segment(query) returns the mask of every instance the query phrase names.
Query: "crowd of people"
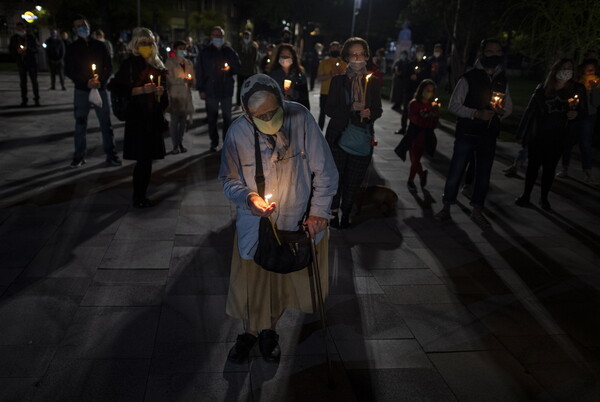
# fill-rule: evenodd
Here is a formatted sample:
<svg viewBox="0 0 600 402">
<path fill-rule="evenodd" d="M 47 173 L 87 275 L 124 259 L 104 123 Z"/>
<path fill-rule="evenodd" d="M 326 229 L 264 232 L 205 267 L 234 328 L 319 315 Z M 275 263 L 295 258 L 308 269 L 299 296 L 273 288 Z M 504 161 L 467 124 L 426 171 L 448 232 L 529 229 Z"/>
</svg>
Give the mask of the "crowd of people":
<svg viewBox="0 0 600 402">
<path fill-rule="evenodd" d="M 318 43 L 303 56 L 291 42 L 291 32 L 284 30 L 280 40 L 261 49 L 249 30 L 241 33 L 239 44 L 228 45 L 223 27 L 212 27 L 207 45 L 198 48 L 190 37 L 163 47 L 157 34 L 146 28 L 135 28 L 128 43 L 121 41 L 113 48 L 100 29 L 92 31 L 86 17 L 79 15 L 73 19 L 74 42 L 68 43 L 53 30 L 45 45 L 51 72 L 51 90 L 56 88 L 56 75 L 64 91 L 64 74 L 74 82 L 74 149 L 72 168 L 85 165 L 87 118 L 92 107 L 100 123 L 107 164 L 121 166 L 112 129 L 109 90 L 113 105 L 123 109 L 114 115 L 125 121 L 123 158 L 135 161 L 132 172 L 132 206 L 139 209 L 154 205 L 146 193 L 151 179 L 153 161 L 167 156 L 163 133 L 170 132 L 172 155 L 187 152 L 183 138 L 194 113 L 192 90 L 197 90 L 206 107 L 210 152 L 221 152 L 220 180 L 227 198 L 237 207 L 236 224 L 227 313 L 244 321 L 245 330 L 229 353 L 230 361 L 243 362 L 257 341 L 263 357 L 271 362 L 280 358 L 276 323 L 287 306 L 314 313 L 315 303 L 311 296 L 311 281 L 317 275 L 322 283 L 327 284 L 328 228 L 345 229 L 350 226 L 357 193 L 371 163 L 375 142 L 374 122 L 383 115 L 381 96 L 385 58 L 381 49 L 373 54 L 367 42 L 358 36 L 326 46 Z M 523 192 L 514 203 L 527 208 L 541 166 L 542 170 L 540 207 L 550 209 L 549 194 L 560 158 L 564 162 L 559 177 L 567 176 L 572 146 L 579 141 L 586 182 L 593 183 L 591 148 L 600 94 L 597 60 L 587 59 L 578 67 L 571 59 L 559 59 L 533 93 L 516 135 L 523 148 L 514 164 L 505 171 L 513 175 L 525 159 L 529 159 Z M 501 123 L 513 110 L 501 41 L 495 39 L 482 40 L 474 66 L 460 77 L 453 89 L 447 110 L 456 116 L 454 147 L 444 188 L 442 209 L 435 215 L 438 220 L 449 220 L 464 178 L 470 189 L 471 219 L 483 228 L 491 225 L 483 213 Z M 423 46 L 416 46 L 413 52 L 402 51 L 393 66 L 392 109 L 402 114 L 397 134 L 404 135 L 396 151 L 404 160 L 408 152 L 411 167 L 407 180 L 407 191 L 417 193 L 416 176 L 422 189 L 427 187 L 428 172 L 420 162 L 424 154 L 434 155 L 437 143 L 435 134 L 440 118 L 440 103 L 436 94 L 445 83 L 448 67 L 441 45 L 436 44 L 429 58 Z M 264 270 L 253 258 L 259 244 L 259 219 L 269 218 L 274 228 L 292 232 L 303 227 L 315 242 L 321 273 L 303 270 L 283 275 Z M 32 82 L 35 105 L 40 104 L 35 57 L 40 45 L 19 23 L 9 46 L 17 59 L 21 80 L 22 106 L 27 105 L 27 75 Z M 312 118 L 309 93 L 320 81 L 319 118 Z M 233 99 L 243 115 L 232 122 Z M 222 136 L 217 122 L 220 111 L 222 119 Z M 113 71 L 113 61 L 118 61 L 118 71 Z"/>
</svg>

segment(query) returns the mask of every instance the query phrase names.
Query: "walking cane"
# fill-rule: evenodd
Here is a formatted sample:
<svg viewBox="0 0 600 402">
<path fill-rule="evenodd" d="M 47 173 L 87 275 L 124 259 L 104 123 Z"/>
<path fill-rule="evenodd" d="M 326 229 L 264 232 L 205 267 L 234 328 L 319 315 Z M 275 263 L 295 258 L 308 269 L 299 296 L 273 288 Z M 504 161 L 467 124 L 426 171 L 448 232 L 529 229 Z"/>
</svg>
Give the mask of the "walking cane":
<svg viewBox="0 0 600 402">
<path fill-rule="evenodd" d="M 321 285 L 320 274 L 317 257 L 316 247 L 314 238 L 310 236 L 311 245 L 312 261 L 313 273 L 315 277 L 315 284 L 317 295 L 321 320 L 323 331 L 323 336 L 325 347 L 326 359 L 328 366 L 328 387 L 331 389 L 335 387 L 335 382 L 333 378 L 332 362 L 329 355 L 327 341 L 327 328 L 325 316 L 325 312 Z"/>
</svg>

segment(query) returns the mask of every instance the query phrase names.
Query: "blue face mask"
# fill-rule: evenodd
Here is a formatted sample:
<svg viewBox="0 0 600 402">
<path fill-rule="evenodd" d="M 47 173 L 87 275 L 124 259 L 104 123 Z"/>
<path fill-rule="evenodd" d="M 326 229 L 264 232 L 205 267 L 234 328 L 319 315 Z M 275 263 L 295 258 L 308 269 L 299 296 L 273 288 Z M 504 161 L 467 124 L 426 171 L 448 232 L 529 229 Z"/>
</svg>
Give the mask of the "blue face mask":
<svg viewBox="0 0 600 402">
<path fill-rule="evenodd" d="M 81 26 L 76 29 L 76 32 L 78 36 L 85 39 L 86 38 L 90 35 L 90 28 L 87 26 Z"/>
<path fill-rule="evenodd" d="M 222 38 L 212 38 L 212 44 L 215 46 L 223 46 L 224 42 L 224 39 Z"/>
<path fill-rule="evenodd" d="M 58 35 L 56 34 L 58 33 L 51 33 L 51 38 L 56 39 Z"/>
<path fill-rule="evenodd" d="M 187 55 L 187 54 L 186 50 L 177 50 L 177 56 L 181 58 L 185 58 Z"/>
<path fill-rule="evenodd" d="M 250 39 L 245 39 L 244 37 L 243 42 L 243 43 L 247 45 L 248 44 L 250 43 Z"/>
</svg>

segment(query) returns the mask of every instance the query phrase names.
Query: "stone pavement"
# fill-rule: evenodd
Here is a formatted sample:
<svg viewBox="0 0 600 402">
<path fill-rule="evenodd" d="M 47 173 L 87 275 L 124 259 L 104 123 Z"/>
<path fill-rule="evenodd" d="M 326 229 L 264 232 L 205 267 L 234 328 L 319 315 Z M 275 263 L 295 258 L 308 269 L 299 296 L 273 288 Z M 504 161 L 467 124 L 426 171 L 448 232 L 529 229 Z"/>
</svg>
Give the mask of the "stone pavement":
<svg viewBox="0 0 600 402">
<path fill-rule="evenodd" d="M 226 355 L 242 325 L 224 314 L 233 231 L 234 210 L 223 195 L 216 179 L 219 155 L 209 153 L 202 101 L 193 127 L 183 140 L 190 151 L 155 163 L 150 193 L 159 205 L 144 211 L 130 208 L 132 162 L 117 168 L 105 166 L 97 120 L 91 113 L 87 166 L 69 169 L 73 146 L 72 85 L 65 91 L 43 91 L 40 108 L 20 108 L 17 74 L 0 74 L 0 400 L 79 401 L 189 401 L 510 401 L 527 400 L 600 401 L 600 250 L 598 190 L 573 179 L 557 182 L 550 197 L 555 212 L 516 208 L 512 202 L 523 186 L 523 180 L 503 177 L 501 171 L 517 152 L 516 144 L 500 144 L 487 206 L 493 229 L 482 232 L 468 217 L 468 200 L 461 196 L 451 222 L 435 222 L 453 139 L 445 130 L 438 130 L 439 151 L 434 160 L 425 162 L 430 174 L 429 191 L 412 195 L 406 191 L 407 166 L 392 152 L 400 137 L 392 134 L 400 120 L 386 102 L 384 116 L 376 124 L 378 142 L 368 183 L 388 185 L 399 194 L 396 216 L 386 218 L 374 207 L 366 208 L 350 230 L 332 231 L 330 276 L 331 294 L 326 304 L 329 327 L 326 334 L 336 388 L 328 388 L 324 343 L 318 316 L 287 311 L 278 325 L 283 353 L 280 364 L 262 362 L 256 351 L 248 365 L 227 364 Z M 113 119 L 119 149 L 122 143 L 123 123 Z M 41 88 L 49 88 L 49 77 L 41 74 Z M 316 93 L 310 102 L 318 105 Z"/>
</svg>

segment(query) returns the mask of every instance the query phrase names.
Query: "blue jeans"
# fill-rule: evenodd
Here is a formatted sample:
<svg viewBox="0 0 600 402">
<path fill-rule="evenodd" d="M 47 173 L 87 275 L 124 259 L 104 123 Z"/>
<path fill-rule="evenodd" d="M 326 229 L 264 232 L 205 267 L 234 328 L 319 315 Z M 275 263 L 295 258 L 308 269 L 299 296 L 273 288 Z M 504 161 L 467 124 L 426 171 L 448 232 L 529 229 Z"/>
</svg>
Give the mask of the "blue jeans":
<svg viewBox="0 0 600 402">
<path fill-rule="evenodd" d="M 223 122 L 223 141 L 231 123 L 232 117 L 232 97 L 226 97 L 224 98 L 206 98 L 205 102 L 207 114 L 209 130 L 209 135 L 212 148 L 216 148 L 219 144 L 219 139 L 217 123 L 218 119 L 219 103 L 221 107 Z"/>
<path fill-rule="evenodd" d="M 455 204 L 462 177 L 469 162 L 474 156 L 474 179 L 473 192 L 470 204 L 473 206 L 482 207 L 488 190 L 491 171 L 495 155 L 496 142 L 496 138 L 495 134 L 486 132 L 479 135 L 457 134 L 454 144 L 454 148 L 452 157 L 442 199 L 444 204 Z"/>
<path fill-rule="evenodd" d="M 592 145 L 596 120 L 596 115 L 590 115 L 583 118 L 573 125 L 569 130 L 567 143 L 562 156 L 562 166 L 567 169 L 570 163 L 572 148 L 578 141 L 580 146 L 582 169 L 585 170 L 592 170 Z"/>
<path fill-rule="evenodd" d="M 74 110 L 75 124 L 74 143 L 75 147 L 74 158 L 85 158 L 86 150 L 86 137 L 88 116 L 90 108 L 94 109 L 98 118 L 102 134 L 103 149 L 107 156 L 111 156 L 116 154 L 114 136 L 110 118 L 110 105 L 106 90 L 99 90 L 103 105 L 101 109 L 91 104 L 88 99 L 90 93 L 84 90 L 75 89 L 74 94 Z"/>
</svg>

